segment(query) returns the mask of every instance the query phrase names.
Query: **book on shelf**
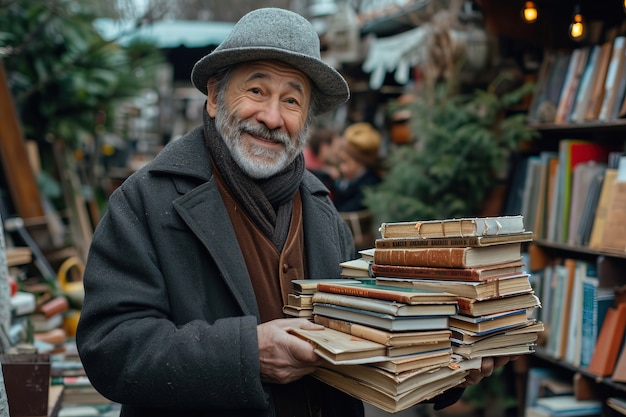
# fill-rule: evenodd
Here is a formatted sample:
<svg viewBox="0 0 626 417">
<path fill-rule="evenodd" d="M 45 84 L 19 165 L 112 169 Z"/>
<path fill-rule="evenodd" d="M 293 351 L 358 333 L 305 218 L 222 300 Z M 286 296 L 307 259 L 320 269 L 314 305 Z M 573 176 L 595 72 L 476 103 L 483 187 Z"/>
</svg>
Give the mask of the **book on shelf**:
<svg viewBox="0 0 626 417">
<path fill-rule="evenodd" d="M 382 329 L 392 331 L 439 330 L 448 328 L 448 323 L 449 316 L 395 316 L 358 309 L 328 304 L 315 303 L 313 309 L 313 313 L 332 318 L 349 321 Z"/>
<path fill-rule="evenodd" d="M 602 245 L 602 240 L 607 218 L 608 206 L 611 199 L 611 194 L 613 189 L 613 185 L 617 176 L 617 169 L 613 168 L 607 168 L 605 171 L 594 217 L 591 233 L 588 244 L 590 248 L 599 249 Z"/>
<path fill-rule="evenodd" d="M 602 163 L 606 163 L 609 153 L 616 148 L 594 142 L 575 139 L 564 139 L 559 142 L 559 167 L 558 200 L 556 232 L 556 241 L 562 243 L 567 243 L 569 238 L 568 234 L 571 213 L 572 191 L 572 182 L 573 172 L 577 165 L 589 161 L 594 161 Z"/>
<path fill-rule="evenodd" d="M 626 398 L 610 397 L 606 399 L 606 404 L 612 409 L 623 415 L 626 415 Z"/>
<path fill-rule="evenodd" d="M 608 69 L 611 59 L 613 47 L 613 40 L 602 43 L 600 54 L 598 58 L 597 68 L 595 72 L 595 77 L 591 86 L 591 96 L 590 101 L 587 107 L 584 119 L 587 120 L 598 120 L 604 97 L 606 77 L 607 77 Z"/>
<path fill-rule="evenodd" d="M 319 291 L 331 293 L 350 295 L 393 301 L 408 304 L 435 303 L 443 303 L 456 302 L 456 297 L 454 294 L 446 293 L 439 289 L 433 288 L 434 289 L 403 288 L 395 286 L 387 286 L 377 282 L 363 281 L 358 282 L 341 283 L 322 282 L 319 286 Z"/>
<path fill-rule="evenodd" d="M 436 247 L 413 249 L 402 248 L 384 249 L 376 249 L 374 255 L 374 265 L 419 266 L 453 268 L 468 268 L 508 263 L 521 260 L 521 243 L 508 243 L 486 247 L 457 247 L 453 248 L 443 247 Z"/>
<path fill-rule="evenodd" d="M 9 267 L 28 264 L 32 262 L 32 250 L 28 247 L 8 247 L 5 251 L 7 266 Z"/>
<path fill-rule="evenodd" d="M 538 297 L 533 293 L 526 293 L 510 296 L 480 300 L 466 297 L 458 297 L 457 301 L 458 305 L 458 313 L 468 316 L 480 316 L 487 315 L 509 310 L 515 310 L 541 307 L 541 303 Z"/>
<path fill-rule="evenodd" d="M 386 277 L 377 277 L 376 279 L 378 284 L 396 287 L 418 289 L 426 289 L 442 291 L 464 297 L 479 299 L 484 299 L 533 292 L 529 279 L 529 274 L 522 273 L 517 275 L 503 277 L 501 278 L 476 282 L 472 281 L 452 281 L 413 279 Z"/>
<path fill-rule="evenodd" d="M 614 307 L 610 307 L 607 312 L 599 334 L 593 354 L 590 363 L 588 367 L 588 371 L 596 375 L 604 377 L 612 375 L 621 347 L 625 329 L 624 323 L 626 323 L 626 303 L 621 303 Z"/>
<path fill-rule="evenodd" d="M 573 50 L 567 70 L 562 92 L 558 104 L 555 116 L 554 123 L 561 124 L 569 121 L 569 115 L 572 110 L 576 99 L 576 95 L 589 57 L 591 47 L 581 47 Z"/>
<path fill-rule="evenodd" d="M 607 164 L 591 160 L 579 164 L 573 169 L 572 180 L 572 188 L 570 208 L 570 216 L 568 228 L 568 244 L 573 245 L 580 244 L 582 240 L 578 233 L 581 223 L 588 220 L 582 218 L 586 214 L 588 218 L 590 213 L 584 213 L 588 195 L 595 195 L 595 202 L 598 196 L 601 183 L 593 180 L 599 175 L 603 175 Z M 596 188 L 594 190 L 590 189 L 593 183 Z"/>
<path fill-rule="evenodd" d="M 590 263 L 587 267 L 587 273 L 583 278 L 583 291 L 581 331 L 581 344 L 580 365 L 587 367 L 589 364 L 595 347 L 597 342 L 599 331 L 604 321 L 607 311 L 613 305 L 615 297 L 615 292 L 613 288 L 601 286 L 597 271 L 594 264 Z"/>
<path fill-rule="evenodd" d="M 328 328 L 344 332 L 351 335 L 369 340 L 391 347 L 398 347 L 414 345 L 433 345 L 437 343 L 449 341 L 451 332 L 447 329 L 443 330 L 423 331 L 413 331 L 393 332 L 334 318 L 317 315 L 314 318 L 314 322 Z"/>
<path fill-rule="evenodd" d="M 602 408 L 602 402 L 599 400 L 579 400 L 573 395 L 556 395 L 554 396 L 537 398 L 535 407 L 547 411 L 549 416 L 571 417 L 578 416 L 599 416 Z"/>
<path fill-rule="evenodd" d="M 403 356 L 404 357 L 391 358 L 387 360 L 370 364 L 370 366 L 385 370 L 389 372 L 397 374 L 411 370 L 420 369 L 437 366 L 446 365 L 452 360 L 452 348 L 435 351 L 430 351 L 422 353 Z"/>
<path fill-rule="evenodd" d="M 620 108 L 623 96 L 624 86 L 621 82 L 623 78 L 624 66 L 626 58 L 626 37 L 622 36 L 618 36 L 614 38 L 612 52 L 605 80 L 604 89 L 604 93 L 601 107 L 597 118 L 602 121 L 609 121 L 615 119 Z"/>
<path fill-rule="evenodd" d="M 570 284 L 568 300 L 569 306 L 566 306 L 565 316 L 567 317 L 567 322 L 562 335 L 562 347 L 560 357 L 577 367 L 580 363 L 580 355 L 582 339 L 582 330 L 581 325 L 582 319 L 583 289 L 582 280 L 584 275 L 586 275 L 586 266 L 587 264 L 577 259 L 567 260 L 564 262 L 570 262 Z"/>
<path fill-rule="evenodd" d="M 468 268 L 451 268 L 390 265 L 372 264 L 372 273 L 374 277 L 385 277 L 410 278 L 463 281 L 483 281 L 509 275 L 518 275 L 525 271 L 525 264 L 521 261 Z"/>
<path fill-rule="evenodd" d="M 380 238 L 375 240 L 375 249 L 384 249 L 407 248 L 405 249 L 432 247 L 481 247 L 518 242 L 527 242 L 533 239 L 533 231 L 526 231 L 519 233 L 503 234 L 488 236 L 454 237 L 415 238 Z"/>
<path fill-rule="evenodd" d="M 440 237 L 465 237 L 494 235 L 520 233 L 525 231 L 524 226 L 523 216 L 519 215 L 513 215 L 511 216 L 479 217 L 401 222 L 382 223 L 379 229 L 382 238 L 417 238 Z"/>
<path fill-rule="evenodd" d="M 537 103 L 532 116 L 531 121 L 537 123 L 553 123 L 555 119 L 558 105 L 563 89 L 567 70 L 571 57 L 571 52 L 567 51 L 554 52 L 554 61 L 550 68 L 549 74 L 547 74 L 547 79 L 546 94 L 542 97 L 541 101 Z"/>
<path fill-rule="evenodd" d="M 621 348 L 621 350 L 617 358 L 616 362 L 615 367 L 611 376 L 612 381 L 617 382 L 626 383 L 626 343 Z"/>
<path fill-rule="evenodd" d="M 426 299 L 424 303 L 414 304 L 409 304 L 375 298 L 341 294 L 319 291 L 313 295 L 313 304 L 317 303 L 338 305 L 397 316 L 431 316 L 452 315 L 457 313 L 457 305 L 456 301 L 452 301 L 437 303 L 430 302 Z"/>
<path fill-rule="evenodd" d="M 580 81 L 578 90 L 576 93 L 572 110 L 570 113 L 568 120 L 574 123 L 579 123 L 584 121 L 586 112 L 591 100 L 591 96 L 593 87 L 593 82 L 598 75 L 597 72 L 599 65 L 599 61 L 602 50 L 602 45 L 593 45 L 590 50 L 589 57 L 586 64 Z"/>
<path fill-rule="evenodd" d="M 387 359 L 387 346 L 378 343 L 329 328 L 325 328 L 320 330 L 316 330 L 297 328 L 293 328 L 288 331 L 313 345 L 315 353 L 331 363 L 351 364 L 368 363 L 379 361 Z"/>
<path fill-rule="evenodd" d="M 473 317 L 461 315 L 455 315 L 450 317 L 449 322 L 450 329 L 458 329 L 478 334 L 487 334 L 513 327 L 528 324 L 529 320 L 526 309 L 523 309 L 477 317 Z"/>
<path fill-rule="evenodd" d="M 606 169 L 603 169 L 595 174 L 591 180 L 583 209 L 582 210 L 580 223 L 574 240 L 574 245 L 588 246 L 590 242 L 594 220 L 595 220 L 597 210 L 600 199 L 600 195 L 605 176 Z"/>
<path fill-rule="evenodd" d="M 609 203 L 607 208 L 606 219 L 606 225 L 603 232 L 600 248 L 607 251 L 622 253 L 626 252 L 626 222 L 624 221 L 626 218 L 626 181 L 620 181 L 617 179 L 613 184 Z M 618 174 L 619 177 L 619 169 Z"/>
<path fill-rule="evenodd" d="M 374 385 L 365 381 L 357 380 L 340 372 L 342 368 L 338 367 L 331 369 L 323 367 L 318 368 L 313 374 L 316 378 L 348 394 L 390 413 L 395 413 L 406 409 L 414 405 L 434 397 L 463 382 L 471 369 L 480 369 L 480 360 L 465 361 L 458 361 L 455 367 L 440 368 L 450 370 L 443 373 L 434 372 L 442 378 L 429 380 L 421 385 L 417 385 L 399 395 L 390 395 Z M 415 378 L 416 384 L 419 384 L 420 378 Z"/>
<path fill-rule="evenodd" d="M 302 279 L 292 280 L 291 282 L 293 293 L 298 294 L 314 294 L 317 290 L 317 285 L 320 283 L 337 283 L 348 284 L 358 282 L 357 280 L 349 278 L 344 279 Z"/>
</svg>

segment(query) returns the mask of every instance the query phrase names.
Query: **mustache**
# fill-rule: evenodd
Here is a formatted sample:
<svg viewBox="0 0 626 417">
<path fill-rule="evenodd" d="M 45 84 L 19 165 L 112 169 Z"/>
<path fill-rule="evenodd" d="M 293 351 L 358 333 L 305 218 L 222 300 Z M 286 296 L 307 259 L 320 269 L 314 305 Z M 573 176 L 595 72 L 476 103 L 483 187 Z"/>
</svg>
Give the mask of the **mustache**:
<svg viewBox="0 0 626 417">
<path fill-rule="evenodd" d="M 287 146 L 291 144 L 291 140 L 289 136 L 283 132 L 277 129 L 272 130 L 268 128 L 262 124 L 253 123 L 249 121 L 242 121 L 238 124 L 242 133 L 247 133 L 251 135 L 259 137 L 265 140 L 283 144 Z"/>
</svg>

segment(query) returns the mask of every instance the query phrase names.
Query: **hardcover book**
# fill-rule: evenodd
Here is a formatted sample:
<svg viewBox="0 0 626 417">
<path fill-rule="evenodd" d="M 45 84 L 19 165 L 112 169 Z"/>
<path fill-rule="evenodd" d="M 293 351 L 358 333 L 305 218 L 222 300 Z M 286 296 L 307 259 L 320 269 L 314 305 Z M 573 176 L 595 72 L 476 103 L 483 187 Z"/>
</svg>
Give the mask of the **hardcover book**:
<svg viewBox="0 0 626 417">
<path fill-rule="evenodd" d="M 391 265 L 372 264 L 372 274 L 376 277 L 390 277 L 460 281 L 482 281 L 510 275 L 518 275 L 525 272 L 525 264 L 521 261 L 470 268 L 452 268 L 430 267 Z"/>
<path fill-rule="evenodd" d="M 496 235 L 505 234 L 520 233 L 525 231 L 524 226 L 523 216 L 519 215 L 512 216 L 482 217 L 404 222 L 382 223 L 379 230 L 382 238 L 415 238 L 438 237 L 463 237 Z"/>
<path fill-rule="evenodd" d="M 375 249 L 414 248 L 437 247 L 482 247 L 507 243 L 520 242 L 527 242 L 533 239 L 533 231 L 527 231 L 521 233 L 503 234 L 488 236 L 455 237 L 415 238 L 396 238 L 376 239 L 375 244 Z"/>
<path fill-rule="evenodd" d="M 448 324 L 449 316 L 395 316 L 329 304 L 324 304 L 314 303 L 313 313 L 328 317 L 349 321 L 390 331 L 440 330 L 448 328 Z"/>
<path fill-rule="evenodd" d="M 317 303 L 339 305 L 349 307 L 397 316 L 431 316 L 452 315 L 457 313 L 457 305 L 455 301 L 451 301 L 444 303 L 436 303 L 428 302 L 420 304 L 407 304 L 394 301 L 384 300 L 373 298 L 324 292 L 318 290 L 313 296 L 313 304 Z"/>
<path fill-rule="evenodd" d="M 324 292 L 349 295 L 392 301 L 408 304 L 435 303 L 443 303 L 456 302 L 456 297 L 454 294 L 446 293 L 439 289 L 433 288 L 426 289 L 412 288 L 404 288 L 396 286 L 389 286 L 375 282 L 368 282 L 363 281 L 359 282 L 341 283 L 322 282 L 319 286 L 319 291 Z"/>
<path fill-rule="evenodd" d="M 451 329 L 459 329 L 478 334 L 485 333 L 489 333 L 528 323 L 527 311 L 524 309 L 478 317 L 472 317 L 461 315 L 450 316 L 449 325 Z"/>
<path fill-rule="evenodd" d="M 454 248 L 439 247 L 414 249 L 399 248 L 389 249 L 376 249 L 374 255 L 374 265 L 383 265 L 416 266 L 454 268 L 468 268 L 507 263 L 521 260 L 521 243 L 507 243 L 486 247 L 476 247 Z"/>
<path fill-rule="evenodd" d="M 533 293 L 522 294 L 505 297 L 482 300 L 478 300 L 473 298 L 463 297 L 458 297 L 458 313 L 468 316 L 483 316 L 509 310 L 514 310 L 536 308 L 541 306 L 539 298 Z"/>
<path fill-rule="evenodd" d="M 385 277 L 376 277 L 377 284 L 403 288 L 426 289 L 443 291 L 463 297 L 479 299 L 484 299 L 533 292 L 529 279 L 529 274 L 520 274 L 518 275 L 477 282 L 461 281 L 426 280 Z"/>
<path fill-rule="evenodd" d="M 291 281 L 292 289 L 296 294 L 314 294 L 317 290 L 317 285 L 322 282 L 327 282 L 347 284 L 358 282 L 355 279 L 347 278 L 345 279 L 300 279 Z"/>
</svg>

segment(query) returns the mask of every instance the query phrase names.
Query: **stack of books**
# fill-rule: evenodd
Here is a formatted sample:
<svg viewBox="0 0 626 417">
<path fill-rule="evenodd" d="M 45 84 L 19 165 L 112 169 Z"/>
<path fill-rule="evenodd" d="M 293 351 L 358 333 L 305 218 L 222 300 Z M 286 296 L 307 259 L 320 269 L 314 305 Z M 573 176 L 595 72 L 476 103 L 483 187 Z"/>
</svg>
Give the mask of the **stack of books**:
<svg viewBox="0 0 626 417">
<path fill-rule="evenodd" d="M 313 308 L 312 299 L 313 295 L 317 290 L 317 284 L 322 281 L 319 279 L 300 279 L 291 281 L 292 288 L 290 293 L 287 294 L 287 302 L 282 309 L 284 314 L 293 317 L 298 317 L 312 319 L 313 317 Z M 343 279 L 337 279 L 323 280 L 325 282 L 344 283 L 350 283 L 354 281 L 350 278 Z"/>
<path fill-rule="evenodd" d="M 341 390 L 388 412 L 397 412 L 431 398 L 464 381 L 469 371 L 480 367 L 480 360 L 469 360 L 453 355 L 449 327 L 449 319 L 457 313 L 456 295 L 435 290 L 409 290 L 378 285 L 372 277 L 340 283 L 324 280 L 317 283 L 312 299 L 314 321 L 325 326 L 324 330 L 292 329 L 293 333 L 313 344 L 317 353 L 328 362 L 313 375 L 319 379 Z"/>
<path fill-rule="evenodd" d="M 532 240 L 532 233 L 524 230 L 523 216 L 503 216 L 499 217 L 435 220 L 420 222 L 389 223 L 381 225 L 381 239 L 377 239 L 372 268 L 377 283 L 393 287 L 444 291 L 456 295 L 459 311 L 449 319 L 453 352 L 466 358 L 477 358 L 489 356 L 529 354 L 534 352 L 539 332 L 543 331 L 543 323 L 537 320 L 534 310 L 541 307 L 540 301 L 534 292 L 522 258 L 522 243 Z"/>
</svg>

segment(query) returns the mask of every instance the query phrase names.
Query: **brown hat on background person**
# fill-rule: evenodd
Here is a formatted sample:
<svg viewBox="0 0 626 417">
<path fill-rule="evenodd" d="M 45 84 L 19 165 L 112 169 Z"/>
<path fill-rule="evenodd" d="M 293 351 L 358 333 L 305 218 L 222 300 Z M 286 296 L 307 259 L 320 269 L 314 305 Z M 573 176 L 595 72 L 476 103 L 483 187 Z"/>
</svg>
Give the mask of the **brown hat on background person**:
<svg viewBox="0 0 626 417">
<path fill-rule="evenodd" d="M 349 155 L 357 161 L 366 166 L 372 168 L 376 168 L 379 164 L 379 152 L 382 141 L 381 134 L 370 123 L 364 122 L 359 122 L 351 125 L 346 128 L 343 134 L 344 140 L 344 148 Z"/>
</svg>

